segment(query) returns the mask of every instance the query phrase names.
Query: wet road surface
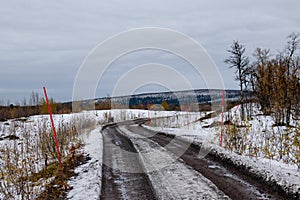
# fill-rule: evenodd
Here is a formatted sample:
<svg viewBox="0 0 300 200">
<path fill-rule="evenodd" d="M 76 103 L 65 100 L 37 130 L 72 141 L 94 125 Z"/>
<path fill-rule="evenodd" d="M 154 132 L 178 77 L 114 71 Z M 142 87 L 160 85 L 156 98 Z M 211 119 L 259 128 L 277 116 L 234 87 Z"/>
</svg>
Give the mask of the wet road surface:
<svg viewBox="0 0 300 200">
<path fill-rule="evenodd" d="M 116 129 L 112 127 L 107 127 L 103 132 L 103 136 L 104 152 L 102 174 L 103 174 L 102 181 L 101 199 L 155 199 L 148 177 L 145 173 L 131 173 L 134 171 L 141 172 L 143 170 L 139 162 L 138 155 L 129 139 L 125 137 L 116 131 Z M 126 152 L 133 152 L 133 154 L 128 155 Z"/>
<path fill-rule="evenodd" d="M 225 167 L 222 162 L 218 162 L 216 158 L 210 153 L 203 158 L 199 157 L 200 149 L 199 145 L 190 144 L 177 138 L 173 136 L 167 135 L 163 133 L 159 133 L 153 132 L 144 128 L 140 126 L 127 126 L 127 130 L 128 129 L 133 132 L 138 133 L 154 141 L 160 145 L 165 147 L 169 151 L 180 157 L 184 162 L 213 182 L 216 186 L 232 199 L 238 199 L 236 200 L 245 199 L 287 199 L 284 195 L 278 193 L 269 188 L 264 184 L 260 183 L 245 175 L 241 172 L 229 166 Z M 184 149 L 184 154 L 183 151 L 179 149 Z"/>
<path fill-rule="evenodd" d="M 204 157 L 199 156 L 200 146 L 188 143 L 177 138 L 163 133 L 157 133 L 146 129 L 131 122 L 108 126 L 103 130 L 104 150 L 102 189 L 101 199 L 156 199 L 161 197 L 156 190 L 163 190 L 163 187 L 157 186 L 158 182 L 154 183 L 149 179 L 150 173 L 147 174 L 145 166 L 140 161 L 139 153 L 132 142 L 140 140 L 144 146 L 151 146 L 162 149 L 163 155 L 167 157 L 168 154 L 178 158 L 175 162 L 181 162 L 188 168 L 193 170 L 202 175 L 215 185 L 218 191 L 217 194 L 221 193 L 232 199 L 286 199 L 288 198 L 266 185 L 248 176 L 242 171 L 221 161 L 214 155 L 210 153 Z M 125 135 L 118 127 L 124 128 L 137 137 Z M 176 194 L 162 195 L 168 198 L 176 196 Z M 165 178 L 172 184 L 172 179 Z M 203 198 L 199 195 L 199 199 L 210 199 L 208 198 Z M 172 192 L 169 190 L 164 193 Z M 199 181 L 200 179 L 194 178 Z"/>
</svg>

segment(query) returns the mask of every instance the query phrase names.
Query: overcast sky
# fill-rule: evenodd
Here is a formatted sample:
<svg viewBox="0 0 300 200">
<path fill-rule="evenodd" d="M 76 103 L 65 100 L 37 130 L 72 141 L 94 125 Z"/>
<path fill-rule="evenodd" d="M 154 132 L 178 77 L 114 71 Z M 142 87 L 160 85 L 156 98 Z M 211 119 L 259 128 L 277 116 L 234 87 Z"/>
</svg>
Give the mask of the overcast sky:
<svg viewBox="0 0 300 200">
<path fill-rule="evenodd" d="M 72 91 L 77 72 L 84 59 L 95 46 L 111 36 L 134 28 L 151 27 L 169 28 L 184 33 L 199 42 L 208 52 L 218 67 L 222 75 L 226 88 L 237 89 L 237 84 L 234 80 L 234 71 L 226 66 L 223 61 L 228 55 L 226 51 L 235 39 L 246 45 L 247 53 L 250 57 L 256 47 L 270 48 L 274 54 L 278 51 L 282 50 L 286 42 L 286 36 L 293 32 L 300 33 L 300 0 L 188 0 L 184 1 L 176 0 L 151 0 L 147 1 L 141 0 L 111 0 L 107 1 L 101 0 L 53 0 L 49 1 L 35 0 L 18 1 L 14 0 L 5 1 L 1 0 L 0 16 L 0 99 L 6 102 L 7 98 L 13 103 L 26 97 L 34 90 L 42 93 L 42 86 L 47 86 L 49 94 L 58 101 L 67 101 L 72 99 Z M 114 63 L 115 67 L 113 72 L 123 74 L 124 70 L 118 71 L 118 67 L 130 63 L 134 60 L 135 65 L 155 62 L 183 67 L 180 60 L 173 56 L 163 56 L 157 59 L 157 52 L 146 51 L 136 55 L 128 55 Z M 97 96 L 104 96 L 109 93 L 110 84 L 114 84 L 107 81 L 107 86 L 97 92 Z M 200 83 L 193 87 L 203 87 Z"/>
</svg>

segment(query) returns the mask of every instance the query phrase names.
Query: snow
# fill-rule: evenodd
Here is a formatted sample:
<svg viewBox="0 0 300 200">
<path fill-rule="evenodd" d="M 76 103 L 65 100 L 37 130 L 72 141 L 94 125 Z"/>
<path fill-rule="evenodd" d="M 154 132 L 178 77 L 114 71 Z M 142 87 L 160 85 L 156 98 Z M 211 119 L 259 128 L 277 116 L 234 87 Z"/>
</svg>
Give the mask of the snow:
<svg viewBox="0 0 300 200">
<path fill-rule="evenodd" d="M 203 126 L 212 124 L 221 121 L 221 114 L 217 115 L 219 116 L 201 121 L 203 122 L 190 119 L 191 123 L 189 126 L 184 125 L 185 124 L 185 119 L 181 118 L 178 123 L 183 125 L 181 128 L 175 128 L 172 121 L 168 124 L 159 124 L 162 126 L 152 126 L 155 124 L 145 125 L 144 127 L 150 130 L 162 132 L 179 137 L 188 142 L 201 145 L 203 148 L 203 144 L 208 150 L 208 154 L 210 150 L 214 153 L 224 159 L 230 159 L 236 166 L 242 165 L 249 169 L 250 172 L 259 176 L 264 180 L 268 182 L 275 182 L 287 192 L 296 194 L 296 193 L 300 194 L 300 172 L 297 166 L 291 162 L 288 164 L 283 162 L 283 160 L 274 160 L 267 158 L 265 154 L 262 153 L 256 156 L 250 155 L 250 156 L 246 153 L 239 155 L 227 149 L 219 147 L 219 139 L 220 127 L 215 127 L 203 128 Z M 273 127 L 274 122 L 272 117 L 259 115 L 259 111 L 255 109 L 256 115 L 254 115 L 253 120 L 246 122 L 247 124 L 251 126 L 251 131 L 248 131 L 248 137 L 251 139 L 252 145 L 267 145 L 262 142 L 263 138 L 262 131 L 267 131 L 271 132 L 274 128 L 276 131 L 284 129 L 286 127 Z M 239 117 L 240 107 L 234 107 L 229 112 L 234 121 L 239 121 L 238 115 Z M 276 147 L 276 143 L 271 144 Z M 229 114 L 226 112 L 225 116 Z"/>
<path fill-rule="evenodd" d="M 62 114 L 57 114 L 53 115 L 54 123 L 57 128 L 65 124 L 76 124 L 77 130 L 82 130 L 83 134 L 82 137 L 86 133 L 97 124 L 100 125 L 110 122 L 108 117 L 114 117 L 114 122 L 118 122 L 140 118 L 155 117 L 173 115 L 175 112 L 161 112 L 142 110 L 127 110 L 117 109 L 116 110 L 84 111 L 80 113 Z M 6 146 L 12 147 L 17 144 L 16 141 L 21 143 L 24 139 L 24 134 L 29 134 L 30 139 L 30 143 L 34 148 L 37 143 L 37 139 L 38 129 L 42 127 L 46 123 L 46 128 L 50 131 L 51 127 L 49 115 L 37 115 L 35 116 L 31 116 L 27 119 L 21 120 L 12 119 L 5 122 L 0 122 L 0 148 L 4 148 Z M 94 161 L 99 160 L 100 153 L 102 153 L 102 149 L 97 149 L 97 151 L 90 151 L 94 149 L 94 145 L 102 148 L 102 144 L 96 143 L 101 135 L 99 132 L 98 136 L 95 136 L 95 132 L 92 132 L 90 137 L 85 137 L 84 141 L 87 145 L 84 150 L 88 152 L 93 160 L 77 169 L 79 173 L 78 178 L 78 182 L 70 183 L 74 185 L 74 191 L 70 192 L 70 195 L 75 197 L 76 192 L 77 188 L 82 188 L 83 184 L 78 183 L 84 180 L 94 180 L 94 176 L 101 176 L 102 171 L 98 161 L 94 163 Z M 53 177 L 47 180 L 42 179 L 35 183 L 39 185 L 32 188 L 33 192 L 31 192 L 33 198 L 45 189 L 45 185 L 52 181 Z M 33 152 L 32 155 L 27 155 L 29 159 L 34 159 L 34 168 L 36 172 L 40 171 L 44 166 L 44 160 L 40 158 L 40 156 Z M 15 140 L 5 139 L 5 137 L 12 135 L 19 137 L 21 139 Z M 86 184 L 88 188 L 94 188 L 95 193 L 100 192 L 95 190 L 95 188 L 102 188 L 98 186 L 92 187 L 93 183 L 89 184 Z M 89 167 L 98 172 L 97 174 L 88 171 Z M 0 199 L 2 199 L 3 195 L 0 191 Z M 84 177 L 80 177 L 82 173 L 84 173 Z M 0 159 L 0 166 L 2 166 L 2 162 Z M 99 155 L 94 154 L 98 151 Z M 2 159 L 2 150 L 0 156 Z M 92 192 L 88 192 L 87 194 L 92 194 Z M 13 192 L 17 192 L 13 188 Z M 51 163 L 51 160 L 47 161 Z M 100 195 L 94 195 L 95 197 Z M 19 148 L 18 144 L 17 148 Z M 101 178 L 97 181 L 101 180 Z"/>
<path fill-rule="evenodd" d="M 264 158 L 253 158 L 236 154 L 219 147 L 215 147 L 215 153 L 221 157 L 225 159 L 230 159 L 235 165 L 240 166 L 244 166 L 252 173 L 257 175 L 267 182 L 276 182 L 280 186 L 287 192 L 292 193 L 300 193 L 300 172 L 296 165 L 288 164 L 277 161 Z"/>
<path fill-rule="evenodd" d="M 164 132 L 178 137 L 189 142 L 204 145 L 214 153 L 225 159 L 230 159 L 235 165 L 242 165 L 249 169 L 249 171 L 262 177 L 266 181 L 275 182 L 287 191 L 293 193 L 300 192 L 300 171 L 296 165 L 289 162 L 290 164 L 284 163 L 284 160 L 274 157 L 275 160 L 267 158 L 265 154 L 261 153 L 254 157 L 246 152 L 241 155 L 223 148 L 219 147 L 219 140 L 218 136 L 220 132 L 220 126 L 208 126 L 221 121 L 221 115 L 200 121 L 198 120 L 209 113 L 178 112 L 137 110 L 119 110 L 91 111 L 85 111 L 81 113 L 75 113 L 67 115 L 54 115 L 55 125 L 63 121 L 66 123 L 75 119 L 79 120 L 81 115 L 85 119 L 93 120 L 99 125 L 104 124 L 109 122 L 108 116 L 114 117 L 114 122 L 119 122 L 139 118 L 146 118 L 151 117 L 151 123 L 143 126 L 151 130 Z M 190 188 L 199 187 L 200 193 L 205 186 L 217 198 L 224 195 L 213 190 L 214 186 L 200 174 L 194 171 L 177 160 L 171 155 L 166 153 L 162 147 L 157 146 L 157 152 L 150 154 L 146 158 L 142 153 L 140 158 L 143 162 L 145 167 L 149 172 L 150 179 L 156 182 L 154 186 L 158 196 L 163 198 L 166 194 L 165 190 L 170 191 L 169 194 L 177 194 L 184 198 L 184 190 L 187 190 L 191 196 L 196 197 L 198 189 L 194 191 Z M 92 158 L 87 163 L 76 168 L 75 172 L 79 174 L 68 182 L 74 188 L 68 192 L 68 199 L 99 199 L 101 191 L 102 163 L 102 159 L 103 147 L 102 142 L 101 125 L 82 138 L 85 140 L 84 153 L 89 155 Z M 252 142 L 252 145 L 263 146 L 262 132 L 268 133 L 274 130 L 278 132 L 282 131 L 286 127 L 272 127 L 274 122 L 271 116 L 263 116 L 255 109 L 256 114 L 251 121 L 243 122 L 247 125 L 251 126 L 251 130 L 247 132 L 247 139 Z M 31 127 L 32 135 L 40 122 L 49 121 L 49 116 L 44 115 L 30 117 L 26 122 L 26 126 Z M 0 122 L 0 134 L 1 138 L 6 136 L 10 133 L 13 123 L 17 123 L 19 128 L 23 122 L 14 122 L 10 120 L 7 122 Z M 151 145 L 156 145 L 148 140 L 135 139 L 133 143 L 140 152 L 148 151 Z M 240 123 L 239 114 L 241 108 L 235 107 L 229 113 L 225 113 L 225 120 L 230 116 L 232 121 Z M 170 163 L 167 167 L 155 171 L 154 169 L 166 163 Z M 17 128 L 15 129 L 16 136 L 22 136 L 21 129 Z M 168 173 L 166 182 L 158 182 Z M 43 167 L 42 163 L 37 163 L 37 169 Z M 274 148 L 278 145 L 277 140 L 274 140 Z M 167 117 L 156 120 L 152 118 L 156 117 Z M 197 186 L 198 181 L 205 183 Z M 4 145 L 6 141 L 4 139 L 0 144 Z M 127 135 L 133 134 L 123 130 Z M 177 184 L 169 185 L 172 181 Z M 158 153 L 161 157 L 154 154 Z M 4 125 L 8 123 L 11 125 Z"/>
<path fill-rule="evenodd" d="M 74 200 L 81 200 L 87 197 L 90 199 L 99 199 L 101 190 L 102 167 L 103 149 L 103 140 L 101 132 L 101 127 L 98 127 L 90 133 L 90 134 L 86 136 L 85 141 L 84 153 L 92 158 L 87 163 L 82 165 L 76 168 L 75 173 L 79 174 L 67 183 L 74 188 L 69 191 L 67 197 Z"/>
</svg>

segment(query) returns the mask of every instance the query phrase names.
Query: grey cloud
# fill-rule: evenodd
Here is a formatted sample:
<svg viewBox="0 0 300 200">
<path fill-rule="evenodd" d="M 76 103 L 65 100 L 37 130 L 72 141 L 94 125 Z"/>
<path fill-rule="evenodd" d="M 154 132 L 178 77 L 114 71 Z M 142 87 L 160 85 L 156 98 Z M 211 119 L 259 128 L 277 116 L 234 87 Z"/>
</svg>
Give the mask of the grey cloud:
<svg viewBox="0 0 300 200">
<path fill-rule="evenodd" d="M 230 47 L 233 40 L 238 40 L 247 45 L 247 51 L 250 56 L 255 47 L 264 47 L 273 49 L 275 53 L 283 48 L 287 34 L 300 31 L 299 23 L 300 17 L 298 10 L 300 4 L 298 0 L 283 1 L 279 0 L 249 0 L 245 1 L 235 0 L 219 1 L 221 0 L 201 1 L 194 0 L 182 1 L 167 0 L 163 1 L 154 0 L 150 1 L 128 1 L 118 0 L 106 1 L 92 0 L 88 1 L 70 0 L 37 1 L 39 0 L 19 1 L 3 1 L 0 8 L 0 80 L 1 86 L 0 99 L 22 99 L 26 92 L 30 93 L 32 89 L 41 88 L 43 84 L 49 86 L 55 98 L 59 100 L 71 100 L 72 88 L 76 73 L 80 65 L 89 52 L 100 42 L 114 34 L 133 28 L 153 26 L 165 27 L 180 31 L 196 40 L 205 47 L 210 54 L 222 73 L 227 88 L 237 88 L 232 74 L 234 70 L 229 70 L 223 62 L 227 55 L 225 50 Z M 140 61 L 132 62 L 139 57 L 132 56 L 122 60 L 113 70 L 115 74 L 110 75 L 116 79 L 122 71 L 117 67 L 152 61 L 152 56 L 143 55 Z M 168 55 L 162 54 L 159 61 L 180 68 L 178 60 Z M 114 83 L 108 79 L 107 85 Z M 103 91 L 100 95 L 106 95 L 107 91 Z"/>
</svg>

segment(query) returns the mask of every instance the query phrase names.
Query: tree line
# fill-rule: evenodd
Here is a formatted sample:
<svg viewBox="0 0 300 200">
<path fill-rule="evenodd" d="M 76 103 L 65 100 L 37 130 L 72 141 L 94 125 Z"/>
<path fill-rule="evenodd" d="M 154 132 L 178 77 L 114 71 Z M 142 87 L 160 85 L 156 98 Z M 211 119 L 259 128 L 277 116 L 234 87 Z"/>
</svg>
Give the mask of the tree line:
<svg viewBox="0 0 300 200">
<path fill-rule="evenodd" d="M 24 117 L 28 117 L 33 115 L 46 114 L 48 113 L 48 108 L 46 102 L 44 98 L 40 96 L 38 92 L 32 91 L 32 92 L 30 97 L 28 101 L 24 96 L 24 98 L 21 103 L 11 104 L 10 101 L 7 101 L 7 105 L 0 105 L 0 121 L 5 121 L 9 119 L 19 118 Z M 55 102 L 53 98 L 50 98 L 49 101 L 51 108 L 51 109 L 54 114 L 61 113 L 70 113 L 71 111 L 71 106 L 68 104 L 61 103 Z"/>
<path fill-rule="evenodd" d="M 250 62 L 250 58 L 245 54 L 246 50 L 245 46 L 235 40 L 228 51 L 230 55 L 225 61 L 230 67 L 235 69 L 236 80 L 239 82 L 239 88 L 241 92 L 241 97 L 240 101 L 241 105 L 241 118 L 245 120 L 247 111 L 252 108 L 247 108 L 245 102 L 249 101 L 244 94 L 249 91 L 251 91 L 253 95 L 251 100 L 257 103 L 264 114 L 273 116 L 277 125 L 290 125 L 292 119 L 298 119 L 300 112 L 300 58 L 297 51 L 299 50 L 299 34 L 293 33 L 287 37 L 287 41 L 283 50 L 272 56 L 269 49 L 257 48 L 253 54 L 253 62 Z"/>
</svg>

